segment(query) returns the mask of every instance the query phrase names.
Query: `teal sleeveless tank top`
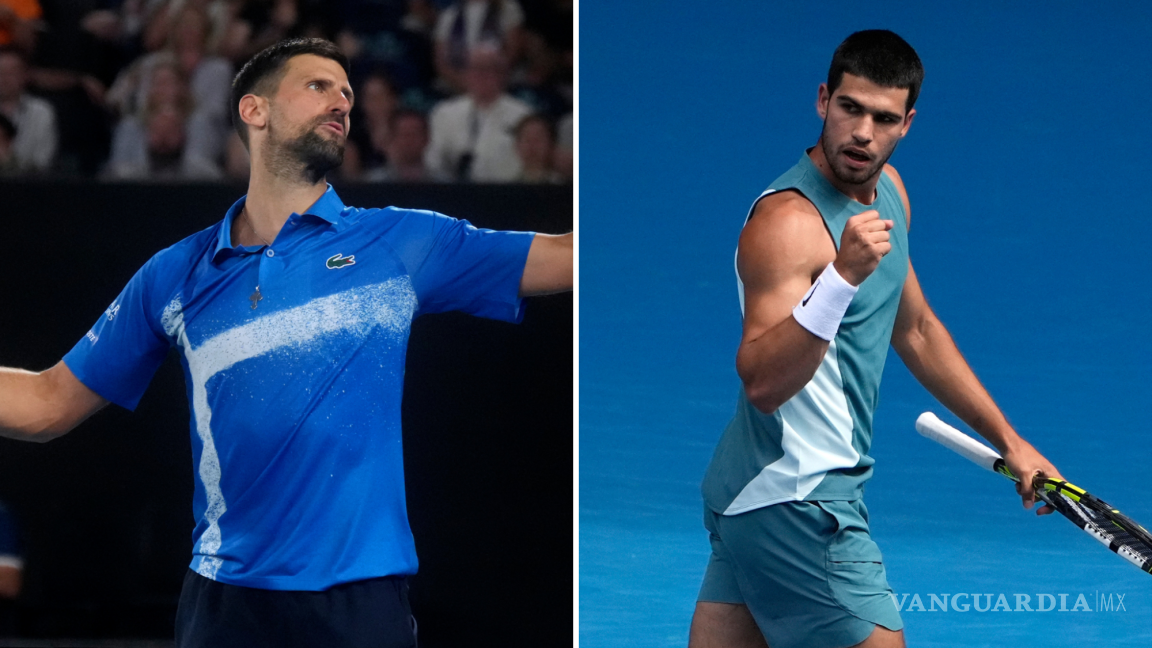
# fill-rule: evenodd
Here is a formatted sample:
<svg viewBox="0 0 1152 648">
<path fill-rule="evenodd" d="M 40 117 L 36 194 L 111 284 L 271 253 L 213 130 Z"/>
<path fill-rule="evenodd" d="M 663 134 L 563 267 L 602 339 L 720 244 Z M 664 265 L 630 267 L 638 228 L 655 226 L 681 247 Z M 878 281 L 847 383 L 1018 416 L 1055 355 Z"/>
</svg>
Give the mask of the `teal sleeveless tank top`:
<svg viewBox="0 0 1152 648">
<path fill-rule="evenodd" d="M 862 497 L 864 483 L 870 478 L 874 461 L 868 454 L 871 445 L 873 414 L 878 402 L 879 385 L 908 267 L 907 219 L 902 200 L 892 180 L 882 172 L 873 205 L 864 205 L 840 193 L 820 172 L 805 153 L 798 164 L 774 181 L 758 199 L 781 190 L 796 190 L 818 209 L 838 249 L 846 220 L 858 213 L 875 208 L 882 218 L 894 221 L 891 236 L 892 251 L 881 260 L 876 270 L 860 285 L 814 377 L 802 390 L 770 415 L 756 410 L 741 387 L 734 416 L 723 433 L 704 478 L 702 492 L 708 508 L 728 516 L 786 501 L 851 500 Z M 744 304 L 743 287 L 737 275 L 742 311 Z"/>
</svg>

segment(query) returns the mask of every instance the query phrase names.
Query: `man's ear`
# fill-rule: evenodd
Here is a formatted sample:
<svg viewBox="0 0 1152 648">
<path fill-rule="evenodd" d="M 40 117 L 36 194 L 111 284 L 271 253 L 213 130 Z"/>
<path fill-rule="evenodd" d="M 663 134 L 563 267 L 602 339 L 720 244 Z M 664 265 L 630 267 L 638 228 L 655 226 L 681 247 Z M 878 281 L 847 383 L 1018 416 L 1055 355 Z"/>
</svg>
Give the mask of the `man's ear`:
<svg viewBox="0 0 1152 648">
<path fill-rule="evenodd" d="M 827 83 L 821 83 L 818 90 L 818 96 L 816 104 L 816 109 L 821 120 L 825 120 L 827 117 L 828 107 L 830 99 L 830 94 Z"/>
<path fill-rule="evenodd" d="M 905 117 L 905 123 L 900 135 L 901 138 L 905 136 L 910 128 L 913 118 L 916 113 L 914 108 L 909 111 Z"/>
<path fill-rule="evenodd" d="M 261 129 L 267 126 L 269 108 L 267 99 L 254 94 L 248 94 L 241 97 L 238 108 L 241 120 L 251 128 Z"/>
</svg>

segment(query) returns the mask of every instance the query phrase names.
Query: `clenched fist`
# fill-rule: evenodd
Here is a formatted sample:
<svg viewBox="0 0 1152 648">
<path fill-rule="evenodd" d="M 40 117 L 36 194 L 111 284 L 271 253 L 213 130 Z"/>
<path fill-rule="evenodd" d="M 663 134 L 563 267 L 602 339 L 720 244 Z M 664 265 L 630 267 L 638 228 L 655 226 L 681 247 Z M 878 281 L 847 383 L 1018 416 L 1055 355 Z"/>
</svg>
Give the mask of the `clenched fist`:
<svg viewBox="0 0 1152 648">
<path fill-rule="evenodd" d="M 881 219 L 877 210 L 868 210 L 849 218 L 842 233 L 839 252 L 834 262 L 835 269 L 846 282 L 858 287 L 876 268 L 881 258 L 891 250 L 889 230 L 893 227 L 893 221 Z"/>
</svg>

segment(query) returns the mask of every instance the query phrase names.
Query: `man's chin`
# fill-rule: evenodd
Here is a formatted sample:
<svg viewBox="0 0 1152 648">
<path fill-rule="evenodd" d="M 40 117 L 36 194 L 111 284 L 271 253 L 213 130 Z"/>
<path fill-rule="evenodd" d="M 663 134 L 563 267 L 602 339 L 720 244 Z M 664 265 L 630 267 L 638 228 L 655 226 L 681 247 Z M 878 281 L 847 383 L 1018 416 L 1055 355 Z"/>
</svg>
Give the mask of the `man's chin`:
<svg viewBox="0 0 1152 648">
<path fill-rule="evenodd" d="M 838 166 L 833 166 L 833 171 L 838 180 L 846 184 L 853 185 L 863 185 L 874 179 L 879 172 L 879 167 L 864 169 L 848 169 Z"/>
<path fill-rule="evenodd" d="M 338 132 L 331 128 L 325 125 L 320 125 L 312 132 L 316 133 L 326 141 L 336 143 L 342 148 L 346 145 L 346 135 L 342 132 Z"/>
</svg>

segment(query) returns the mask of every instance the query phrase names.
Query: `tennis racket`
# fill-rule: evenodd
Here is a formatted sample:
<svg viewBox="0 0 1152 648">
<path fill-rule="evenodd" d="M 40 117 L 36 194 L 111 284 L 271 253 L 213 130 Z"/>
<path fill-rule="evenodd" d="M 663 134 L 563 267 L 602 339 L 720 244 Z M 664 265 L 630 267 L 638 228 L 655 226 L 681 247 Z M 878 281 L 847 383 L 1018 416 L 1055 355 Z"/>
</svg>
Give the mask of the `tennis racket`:
<svg viewBox="0 0 1152 648">
<path fill-rule="evenodd" d="M 1036 476 L 1033 484 L 1037 496 L 1081 529 L 1119 555 L 1145 572 L 1152 574 L 1152 533 L 1102 500 L 1065 481 Z M 998 453 L 941 420 L 929 411 L 918 416 L 915 427 L 920 434 L 941 444 L 984 468 L 998 473 L 1014 481 L 1019 481 Z"/>
</svg>

